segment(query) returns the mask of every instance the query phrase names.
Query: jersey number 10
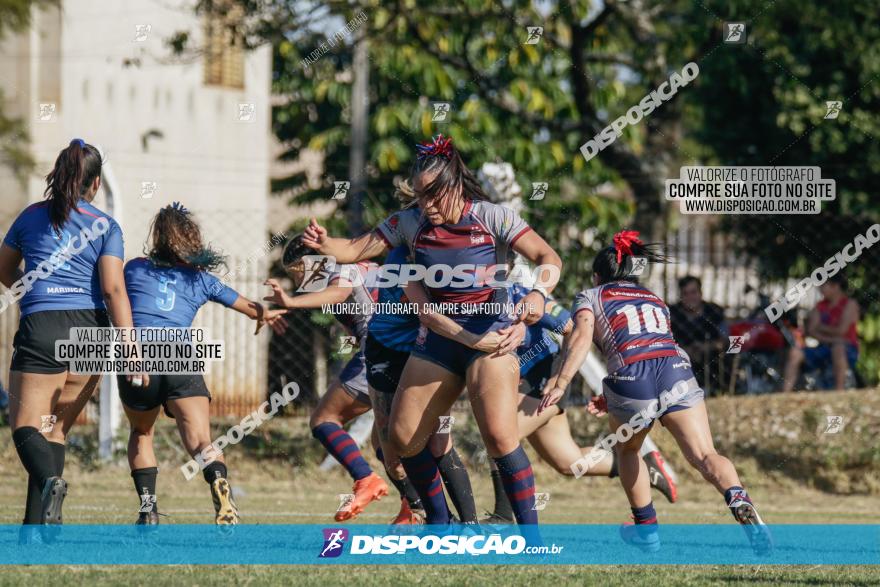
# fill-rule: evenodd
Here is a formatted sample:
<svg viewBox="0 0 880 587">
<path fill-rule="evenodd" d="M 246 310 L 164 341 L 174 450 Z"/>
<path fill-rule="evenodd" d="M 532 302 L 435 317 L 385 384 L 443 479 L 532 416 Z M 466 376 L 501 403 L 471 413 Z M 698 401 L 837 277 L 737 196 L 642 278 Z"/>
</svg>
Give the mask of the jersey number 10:
<svg viewBox="0 0 880 587">
<path fill-rule="evenodd" d="M 660 307 L 644 303 L 641 307 L 641 316 L 645 326 L 645 330 L 650 333 L 665 333 L 669 332 L 669 326 L 665 315 Z M 641 333 L 641 322 L 639 316 L 639 310 L 635 305 L 628 304 L 616 312 L 616 314 L 624 314 L 627 320 L 628 332 L 634 335 Z"/>
</svg>

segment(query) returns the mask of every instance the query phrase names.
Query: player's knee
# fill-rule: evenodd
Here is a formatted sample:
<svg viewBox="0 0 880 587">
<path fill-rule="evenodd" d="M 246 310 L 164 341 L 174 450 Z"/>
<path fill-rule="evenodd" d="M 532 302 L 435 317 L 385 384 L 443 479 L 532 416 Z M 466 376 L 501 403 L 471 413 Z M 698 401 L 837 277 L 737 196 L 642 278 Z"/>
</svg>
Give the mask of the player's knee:
<svg viewBox="0 0 880 587">
<path fill-rule="evenodd" d="M 392 426 L 390 432 L 389 440 L 395 452 L 402 457 L 409 457 L 414 455 L 420 451 L 422 447 L 416 442 L 415 431 L 402 426 Z"/>
<path fill-rule="evenodd" d="M 503 456 L 509 454 L 518 448 L 520 444 L 517 434 L 512 434 L 507 431 L 500 430 L 494 431 L 489 431 L 482 436 L 488 453 L 493 456 Z"/>
<path fill-rule="evenodd" d="M 451 435 L 447 434 L 434 434 L 429 441 L 429 448 L 433 456 L 438 457 L 445 455 L 452 447 Z"/>
</svg>

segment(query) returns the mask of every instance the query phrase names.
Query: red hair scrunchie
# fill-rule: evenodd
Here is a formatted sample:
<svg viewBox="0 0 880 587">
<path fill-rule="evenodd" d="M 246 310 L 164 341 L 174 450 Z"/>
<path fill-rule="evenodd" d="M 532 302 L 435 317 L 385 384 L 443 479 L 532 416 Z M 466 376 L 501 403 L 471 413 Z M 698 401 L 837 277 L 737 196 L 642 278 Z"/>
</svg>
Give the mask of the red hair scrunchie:
<svg viewBox="0 0 880 587">
<path fill-rule="evenodd" d="M 630 230 L 623 230 L 614 235 L 613 239 L 613 243 L 617 253 L 617 264 L 621 263 L 623 254 L 632 255 L 632 244 L 643 244 L 642 242 L 638 237 L 640 233 L 638 231 Z"/>
</svg>

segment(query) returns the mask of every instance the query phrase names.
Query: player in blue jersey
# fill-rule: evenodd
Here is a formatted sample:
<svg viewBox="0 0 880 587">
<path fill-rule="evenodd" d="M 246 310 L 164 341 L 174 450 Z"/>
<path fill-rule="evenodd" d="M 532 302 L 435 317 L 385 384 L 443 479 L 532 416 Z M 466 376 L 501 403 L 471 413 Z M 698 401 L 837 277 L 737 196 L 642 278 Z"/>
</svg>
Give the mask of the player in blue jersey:
<svg viewBox="0 0 880 587">
<path fill-rule="evenodd" d="M 29 476 L 22 540 L 40 540 L 41 536 L 31 524 L 62 524 L 62 504 L 67 492 L 67 482 L 62 478 L 65 458 L 65 439 L 79 414 L 97 387 L 101 375 L 74 374 L 69 371 L 69 364 L 56 359 L 55 341 L 69 339 L 71 327 L 132 327 L 132 317 L 123 277 L 123 240 L 120 226 L 110 217 L 90 204 L 101 186 L 102 156 L 96 148 L 76 138 L 58 156 L 52 170 L 46 177 L 45 201 L 29 206 L 20 213 L 6 234 L 0 247 L 0 281 L 8 290 L 0 301 L 2 311 L 11 303 L 19 302 L 20 322 L 13 343 L 14 350 L 10 370 L 10 418 L 13 440 L 22 463 Z M 24 273 L 19 267 L 23 259 Z"/>
<path fill-rule="evenodd" d="M 559 349 L 557 339 L 569 334 L 573 326 L 570 313 L 553 299 L 548 299 L 542 319 L 528 328 L 524 341 L 517 349 L 520 365 L 520 399 L 518 415 L 518 427 L 521 438 L 527 439 L 543 460 L 561 474 L 568 476 L 575 475 L 572 465 L 593 451 L 594 447 L 581 447 L 574 441 L 565 412 L 565 398 L 541 411 L 544 387 L 551 374 Z M 659 451 L 643 451 L 642 457 L 648 468 L 651 486 L 661 492 L 671 502 L 677 501 L 677 487 L 665 468 L 665 463 Z M 493 510 L 482 522 L 492 524 L 508 524 L 513 522 L 513 512 L 505 494 L 499 472 L 493 467 L 492 476 L 495 504 Z M 604 451 L 583 475 L 616 477 L 618 473 L 617 453 Z M 523 298 L 530 291 L 523 285 L 513 284 L 510 289 L 511 299 L 516 302 Z"/>
<path fill-rule="evenodd" d="M 325 305 L 345 304 L 332 314 L 354 340 L 352 346 L 358 350 L 344 367 L 338 378 L 331 383 L 310 416 L 310 428 L 313 435 L 346 470 L 353 479 L 353 501 L 335 512 L 335 520 L 340 522 L 355 519 L 371 502 L 379 500 L 388 493 L 387 483 L 372 470 L 359 449 L 357 443 L 345 429 L 345 425 L 371 409 L 363 347 L 372 310 L 377 294 L 375 290 L 366 286 L 367 273 L 377 266 L 373 263 L 361 263 L 345 266 L 331 266 L 320 262 L 315 266 L 307 266 L 308 259 L 303 259 L 313 251 L 304 245 L 302 235 L 292 238 L 284 250 L 282 263 L 294 286 L 303 293 L 293 296 L 288 295 L 277 280 L 270 279 L 265 282 L 274 291 L 263 299 L 287 309 L 307 309 L 320 308 Z"/>
<path fill-rule="evenodd" d="M 224 257 L 204 244 L 199 226 L 189 211 L 177 202 L 161 209 L 152 221 L 149 238 L 151 247 L 147 257 L 133 259 L 125 265 L 125 283 L 131 304 L 134 326 L 140 328 L 190 328 L 199 308 L 209 302 L 219 303 L 257 321 L 257 332 L 264 322 L 281 334 L 285 331 L 284 310 L 269 310 L 239 294 L 210 273 L 224 264 Z M 232 497 L 227 468 L 221 451 L 212 449 L 209 405 L 211 397 L 201 374 L 153 374 L 145 384 L 122 376 L 118 377 L 120 395 L 130 426 L 128 457 L 132 477 L 141 503 L 137 525 L 155 525 L 159 523 L 156 486 L 158 471 L 153 445 L 154 426 L 161 407 L 176 421 L 184 447 L 191 456 L 213 453 L 212 458 L 197 461 L 210 488 L 215 511 L 215 524 L 230 525 L 239 523 L 239 514 Z"/>
<path fill-rule="evenodd" d="M 741 482 L 732 463 L 715 451 L 701 388 L 694 377 L 687 354 L 676 343 L 671 332 L 669 311 L 663 300 L 639 284 L 632 275 L 633 257 L 661 263 L 667 259 L 655 246 L 643 244 L 636 231 L 623 231 L 614 236 L 613 245 L 600 251 L 593 263 L 593 288 L 578 294 L 573 307 L 574 328 L 562 351 L 563 360 L 545 386 L 543 406 L 552 405 L 562 398 L 568 385 L 585 359 L 594 340 L 608 362 L 609 375 L 604 379 L 604 394 L 591 405 L 592 412 L 600 416 L 607 411 L 619 454 L 619 475 L 631 506 L 635 524 L 622 527 L 621 534 L 625 541 L 650 551 L 659 549 L 656 514 L 652 503 L 647 469 L 638 452 L 654 421 L 658 418 L 674 437 L 688 462 L 723 495 L 732 515 L 743 527 L 755 551 L 766 554 L 772 547 L 769 533 Z"/>
<path fill-rule="evenodd" d="M 375 257 L 403 244 L 407 246 L 415 263 L 436 276 L 438 270 L 454 275 L 464 266 L 465 280 L 424 281 L 430 299 L 434 303 L 459 304 L 457 312 L 450 314 L 457 328 L 475 334 L 510 328 L 515 320 L 530 325 L 543 316 L 545 298 L 557 280 L 562 263 L 555 251 L 513 211 L 491 203 L 453 145 L 441 136 L 421 146 L 411 176 L 418 205 L 395 213 L 372 232 L 353 239 L 331 238 L 314 219 L 304 235 L 304 243 L 323 254 L 332 256 L 342 263 Z M 450 518 L 437 467 L 426 444 L 440 420 L 466 386 L 487 451 L 497 464 L 518 523 L 528 525 L 538 524 L 534 505 L 534 479 L 528 457 L 520 445 L 516 425 L 518 370 L 515 355 L 509 352 L 485 353 L 422 327 L 402 376 L 401 391 L 395 395 L 392 411 L 391 436 L 407 474 L 419 492 L 426 509 L 428 523 L 445 524 Z M 534 289 L 520 302 L 513 317 L 507 308 L 506 290 L 479 277 L 482 270 L 503 265 L 511 248 L 539 266 L 551 269 L 547 287 Z"/>
</svg>

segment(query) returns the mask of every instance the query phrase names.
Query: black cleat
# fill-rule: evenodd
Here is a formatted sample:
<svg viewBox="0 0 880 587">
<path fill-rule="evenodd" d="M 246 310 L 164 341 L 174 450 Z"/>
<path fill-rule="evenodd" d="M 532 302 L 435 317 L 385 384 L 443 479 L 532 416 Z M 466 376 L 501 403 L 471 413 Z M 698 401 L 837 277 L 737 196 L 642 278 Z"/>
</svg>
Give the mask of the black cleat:
<svg viewBox="0 0 880 587">
<path fill-rule="evenodd" d="M 41 496 L 41 502 L 42 524 L 59 525 L 63 523 L 62 518 L 62 507 L 64 499 L 66 496 L 68 487 L 67 482 L 60 477 L 55 476 L 47 479 L 44 485 Z"/>
<path fill-rule="evenodd" d="M 487 517 L 484 518 L 479 521 L 479 524 L 484 525 L 488 525 L 492 526 L 499 525 L 509 525 L 516 524 L 516 522 L 513 518 L 509 518 L 505 516 L 500 515 L 494 512 L 486 512 Z"/>
<path fill-rule="evenodd" d="M 159 525 L 159 513 L 154 510 L 147 512 L 140 512 L 137 520 L 134 525 L 141 526 L 150 526 Z"/>
</svg>

